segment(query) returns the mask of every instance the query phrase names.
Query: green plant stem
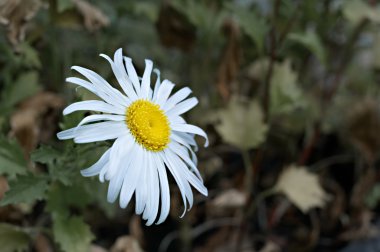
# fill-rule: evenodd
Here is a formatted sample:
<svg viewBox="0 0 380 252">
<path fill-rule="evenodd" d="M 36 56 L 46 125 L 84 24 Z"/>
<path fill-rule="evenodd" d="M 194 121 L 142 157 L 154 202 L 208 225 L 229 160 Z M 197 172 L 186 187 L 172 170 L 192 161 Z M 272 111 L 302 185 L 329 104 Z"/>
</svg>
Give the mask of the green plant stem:
<svg viewBox="0 0 380 252">
<path fill-rule="evenodd" d="M 181 248 L 181 252 L 190 252 L 191 250 L 191 240 L 192 242 L 191 233 L 191 228 L 190 224 L 187 219 L 188 218 L 184 218 L 182 222 L 181 220 L 180 232 Z"/>
<path fill-rule="evenodd" d="M 245 171 L 244 186 L 247 193 L 249 195 L 251 194 L 253 185 L 254 177 L 253 168 L 249 152 L 248 150 L 244 150 L 243 149 L 242 154 L 244 165 Z"/>
<path fill-rule="evenodd" d="M 255 212 L 260 203 L 268 197 L 276 193 L 276 189 L 274 188 L 270 188 L 259 193 L 255 198 L 255 199 L 250 202 L 243 216 L 242 217 L 241 224 L 240 222 L 236 243 L 236 251 L 240 251 L 243 238 L 243 235 L 246 229 L 247 229 L 246 220 L 249 216 L 252 216 Z M 249 200 L 248 198 L 247 201 Z"/>
<path fill-rule="evenodd" d="M 282 0 L 276 0 L 275 5 L 274 3 L 273 20 L 273 26 L 270 31 L 269 34 L 269 53 L 270 59 L 267 73 L 264 80 L 264 91 L 263 100 L 264 120 L 266 122 L 268 122 L 269 118 L 270 94 L 270 89 L 271 79 L 273 74 L 273 70 L 276 57 L 276 22 L 281 1 Z"/>
<path fill-rule="evenodd" d="M 270 188 L 268 189 L 263 191 L 258 194 L 252 202 L 248 208 L 247 212 L 247 216 L 254 214 L 255 211 L 260 203 L 268 197 L 271 196 L 276 193 L 276 189 L 274 188 Z"/>
</svg>

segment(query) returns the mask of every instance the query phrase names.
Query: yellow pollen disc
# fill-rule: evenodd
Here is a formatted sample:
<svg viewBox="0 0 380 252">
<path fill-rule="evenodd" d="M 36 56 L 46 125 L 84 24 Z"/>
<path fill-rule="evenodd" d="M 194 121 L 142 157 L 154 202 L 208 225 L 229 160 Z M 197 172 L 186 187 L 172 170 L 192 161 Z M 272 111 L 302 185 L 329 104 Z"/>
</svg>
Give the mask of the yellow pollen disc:
<svg viewBox="0 0 380 252">
<path fill-rule="evenodd" d="M 135 101 L 127 108 L 126 113 L 126 122 L 131 134 L 135 137 L 136 141 L 146 149 L 152 151 L 156 152 L 164 150 L 167 146 L 170 140 L 170 130 L 169 123 L 168 119 L 163 110 L 160 109 L 159 105 L 158 105 L 146 100 L 141 99 Z"/>
</svg>

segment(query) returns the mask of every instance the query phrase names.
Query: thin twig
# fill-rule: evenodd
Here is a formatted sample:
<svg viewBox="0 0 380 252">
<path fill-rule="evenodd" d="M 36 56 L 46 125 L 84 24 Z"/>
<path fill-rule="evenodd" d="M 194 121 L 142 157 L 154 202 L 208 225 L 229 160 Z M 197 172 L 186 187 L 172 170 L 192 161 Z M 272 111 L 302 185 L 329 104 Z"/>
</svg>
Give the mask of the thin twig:
<svg viewBox="0 0 380 252">
<path fill-rule="evenodd" d="M 245 176 L 244 180 L 245 178 L 244 184 L 245 182 L 245 189 L 248 195 L 249 194 L 250 194 L 252 190 L 252 187 L 254 179 L 254 174 L 253 174 L 251 158 L 248 150 L 243 150 L 242 153 L 242 155 L 244 163 L 245 172 L 246 172 Z"/>
<path fill-rule="evenodd" d="M 192 229 L 190 235 L 191 239 L 193 240 L 202 234 L 212 229 L 213 229 L 226 226 L 238 226 L 240 222 L 241 221 L 237 218 L 223 218 L 219 219 L 214 219 L 206 222 Z M 167 251 L 170 245 L 174 240 L 179 238 L 179 233 L 176 231 L 174 231 L 165 236 L 163 240 L 161 242 L 158 250 L 159 252 L 163 252 Z"/>
<path fill-rule="evenodd" d="M 264 80 L 264 91 L 263 100 L 264 120 L 266 122 L 268 122 L 269 118 L 270 100 L 270 86 L 271 80 L 273 73 L 274 64 L 276 59 L 276 22 L 279 10 L 279 5 L 280 7 L 281 0 L 276 0 L 275 5 L 274 3 L 273 20 L 273 25 L 270 31 L 269 36 L 270 41 L 269 44 L 269 54 L 270 58 L 268 70 Z"/>
<path fill-rule="evenodd" d="M 325 168 L 329 167 L 334 164 L 347 162 L 354 159 L 353 158 L 351 155 L 345 154 L 341 154 L 343 155 L 338 155 L 329 157 L 325 159 L 320 160 L 312 165 L 309 166 L 310 169 L 314 171 L 317 171 L 323 168 Z"/>
<path fill-rule="evenodd" d="M 320 135 L 320 124 L 318 123 L 316 123 L 313 130 L 312 136 L 310 139 L 310 140 L 305 146 L 303 150 L 297 163 L 297 164 L 301 166 L 305 164 L 311 155 L 317 142 L 318 142 Z"/>
<path fill-rule="evenodd" d="M 363 30 L 369 22 L 368 19 L 364 19 L 356 26 L 347 43 L 344 49 L 343 50 L 342 58 L 341 59 L 340 64 L 335 74 L 333 85 L 329 91 L 327 93 L 325 99 L 330 102 L 337 91 L 340 85 L 341 81 L 341 77 L 348 64 L 350 63 L 353 55 L 353 48 Z"/>
<path fill-rule="evenodd" d="M 337 91 L 341 83 L 341 76 L 349 63 L 351 61 L 353 48 L 362 31 L 368 23 L 368 20 L 364 20 L 358 24 L 355 28 L 346 45 L 343 51 L 342 57 L 340 61 L 340 64 L 335 73 L 333 84 L 330 90 L 326 92 L 323 98 L 324 102 L 322 104 L 323 108 L 322 109 L 322 113 L 328 110 L 324 108 L 330 103 Z M 316 123 L 314 128 L 313 135 L 309 142 L 305 146 L 301 154 L 298 164 L 301 165 L 305 164 L 309 158 L 312 152 L 318 141 L 320 134 L 320 121 Z M 324 78 L 327 80 L 329 78 Z"/>
<path fill-rule="evenodd" d="M 279 38 L 277 43 L 278 45 L 282 45 L 283 41 L 285 40 L 286 36 L 289 32 L 293 26 L 298 17 L 301 12 L 300 11 L 301 6 L 304 1 L 303 0 L 299 0 L 296 4 L 296 6 L 293 12 L 293 13 L 288 21 L 285 25 L 285 27 L 281 33 L 280 32 Z"/>
</svg>

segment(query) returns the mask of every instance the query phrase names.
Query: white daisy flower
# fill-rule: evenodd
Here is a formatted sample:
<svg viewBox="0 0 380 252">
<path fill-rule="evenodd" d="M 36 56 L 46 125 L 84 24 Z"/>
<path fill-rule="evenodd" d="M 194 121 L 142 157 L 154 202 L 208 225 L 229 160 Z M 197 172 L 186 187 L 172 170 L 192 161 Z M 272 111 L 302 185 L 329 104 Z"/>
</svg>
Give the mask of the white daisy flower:
<svg viewBox="0 0 380 252">
<path fill-rule="evenodd" d="M 110 64 L 120 86 L 124 93 L 113 87 L 98 74 L 88 69 L 77 66 L 71 67 L 87 78 L 89 81 L 74 77 L 67 78 L 67 81 L 85 88 L 105 101 L 95 100 L 84 101 L 73 103 L 64 109 L 63 114 L 67 115 L 75 111 L 86 110 L 98 111 L 103 113 L 86 116 L 76 127 L 57 133 L 58 138 L 62 140 L 73 139 L 77 143 L 87 143 L 115 139 L 113 144 L 94 165 L 81 171 L 82 175 L 86 177 L 98 175 L 101 182 L 109 179 L 109 185 L 107 198 L 108 202 L 115 202 L 119 195 L 119 203 L 121 208 L 126 208 L 134 193 L 136 202 L 135 207 L 136 214 L 142 214 L 142 218 L 147 220 L 146 225 L 151 225 L 157 218 L 159 212 L 158 224 L 162 223 L 168 216 L 170 207 L 170 194 L 167 173 L 167 168 L 174 178 L 180 190 L 184 206 L 183 216 L 186 210 L 191 208 L 193 204 L 193 195 L 190 184 L 206 197 L 208 192 L 197 168 L 197 158 L 194 152 L 198 148 L 193 136 L 198 135 L 205 138 L 205 148 L 208 144 L 207 134 L 200 128 L 187 123 L 181 115 L 194 107 L 199 101 L 195 98 L 187 98 L 192 91 L 186 86 L 170 96 L 175 85 L 168 80 L 160 81 L 160 72 L 155 69 L 158 78 L 152 91 L 151 86 L 151 75 L 154 63 L 150 60 L 145 60 L 146 65 L 142 78 L 137 75 L 131 59 L 122 55 L 122 49 L 115 51 L 114 60 L 106 55 L 101 54 Z"/>
</svg>

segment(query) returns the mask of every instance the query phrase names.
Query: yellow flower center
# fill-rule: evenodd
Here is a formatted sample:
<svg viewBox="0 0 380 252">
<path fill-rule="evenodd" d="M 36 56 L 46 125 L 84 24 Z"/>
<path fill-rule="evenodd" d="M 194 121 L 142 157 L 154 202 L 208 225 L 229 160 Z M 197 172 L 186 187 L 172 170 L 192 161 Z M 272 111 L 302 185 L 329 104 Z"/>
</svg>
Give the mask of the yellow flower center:
<svg viewBox="0 0 380 252">
<path fill-rule="evenodd" d="M 148 150 L 156 152 L 164 150 L 167 146 L 170 140 L 170 130 L 169 123 L 168 119 L 163 110 L 160 109 L 159 105 L 158 105 L 146 100 L 141 99 L 135 101 L 127 108 L 126 113 L 126 123 L 131 133 L 135 138 L 138 143 Z"/>
</svg>

